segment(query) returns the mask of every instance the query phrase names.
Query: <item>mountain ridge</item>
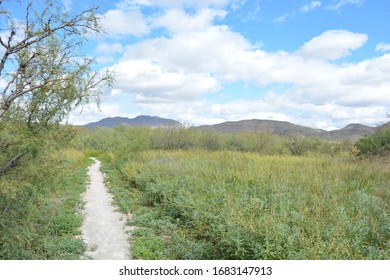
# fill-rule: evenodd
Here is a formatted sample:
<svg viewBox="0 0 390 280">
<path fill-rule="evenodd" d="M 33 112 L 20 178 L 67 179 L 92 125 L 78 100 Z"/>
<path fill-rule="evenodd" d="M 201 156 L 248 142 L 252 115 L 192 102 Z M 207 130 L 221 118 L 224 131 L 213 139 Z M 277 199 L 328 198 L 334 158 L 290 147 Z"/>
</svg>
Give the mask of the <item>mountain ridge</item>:
<svg viewBox="0 0 390 280">
<path fill-rule="evenodd" d="M 332 141 L 357 140 L 365 136 L 375 133 L 378 129 L 390 127 L 390 122 L 384 124 L 376 127 L 373 127 L 357 123 L 352 123 L 340 129 L 329 131 L 295 124 L 285 121 L 250 119 L 251 120 L 228 121 L 216 124 L 210 125 L 193 126 L 192 129 L 206 131 L 215 131 L 225 133 L 266 131 L 282 136 L 301 135 L 307 137 L 314 137 Z M 123 117 L 106 118 L 99 121 L 86 124 L 85 127 L 90 128 L 99 126 L 106 127 L 114 127 L 122 124 L 131 126 L 132 127 L 139 127 L 143 126 L 152 127 L 182 127 L 183 125 L 176 120 L 163 118 L 155 116 L 141 115 L 131 119 Z"/>
<path fill-rule="evenodd" d="M 204 130 L 212 130 L 227 133 L 247 131 L 267 131 L 282 136 L 301 135 L 307 137 L 314 137 L 323 139 L 336 141 L 351 140 L 357 140 L 367 135 L 374 134 L 380 127 L 386 127 L 387 123 L 379 127 L 373 127 L 360 124 L 350 124 L 340 129 L 330 131 L 294 124 L 286 121 L 264 120 L 253 119 L 251 120 L 245 120 L 229 122 L 224 122 L 219 124 L 200 126 L 195 129 Z"/>
<path fill-rule="evenodd" d="M 112 117 L 102 119 L 96 122 L 92 122 L 83 126 L 89 128 L 99 127 L 104 127 L 111 128 L 120 125 L 127 125 L 133 127 L 140 127 L 144 126 L 153 127 L 176 127 L 181 126 L 181 123 L 177 121 L 172 119 L 168 119 L 155 116 L 141 115 L 131 119 L 124 117 L 119 117 L 119 116 L 111 118 Z"/>
</svg>

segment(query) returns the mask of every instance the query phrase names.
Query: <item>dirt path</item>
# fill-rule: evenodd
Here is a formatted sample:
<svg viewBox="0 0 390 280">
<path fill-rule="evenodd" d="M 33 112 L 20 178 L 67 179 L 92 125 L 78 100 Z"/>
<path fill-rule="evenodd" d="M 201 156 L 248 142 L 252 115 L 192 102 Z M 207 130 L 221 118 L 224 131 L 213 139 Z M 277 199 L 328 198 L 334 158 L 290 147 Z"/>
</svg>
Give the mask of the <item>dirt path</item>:
<svg viewBox="0 0 390 280">
<path fill-rule="evenodd" d="M 87 253 L 87 257 L 97 260 L 118 260 L 131 259 L 130 249 L 128 241 L 128 234 L 126 233 L 125 226 L 126 219 L 124 215 L 120 214 L 112 204 L 112 196 L 106 189 L 103 176 L 100 170 L 101 161 L 94 159 L 95 163 L 90 166 L 88 173 L 90 180 L 85 196 L 84 222 L 82 230 L 82 235 L 84 240 L 87 244 L 89 249 Z"/>
</svg>

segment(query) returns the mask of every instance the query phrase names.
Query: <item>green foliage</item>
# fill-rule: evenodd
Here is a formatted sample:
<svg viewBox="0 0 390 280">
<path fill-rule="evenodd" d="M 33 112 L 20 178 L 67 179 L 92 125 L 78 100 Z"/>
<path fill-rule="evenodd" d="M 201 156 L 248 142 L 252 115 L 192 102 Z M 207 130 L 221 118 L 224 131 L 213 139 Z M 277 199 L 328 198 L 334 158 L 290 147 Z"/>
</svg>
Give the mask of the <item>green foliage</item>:
<svg viewBox="0 0 390 280">
<path fill-rule="evenodd" d="M 48 0 L 41 4 L 36 1 L 17 1 L 21 8 L 17 10 L 18 15 L 12 10 L 7 10 L 7 4 L 1 5 L 2 13 L 0 13 L 1 42 L 0 77 L 4 84 L 0 91 L 0 176 L 34 158 L 45 148 L 47 143 L 53 140 L 60 140 L 51 138 L 59 131 L 58 126 L 67 117 L 70 112 L 94 98 L 98 99 L 103 84 L 112 84 L 113 76 L 110 72 L 101 73 L 93 69 L 94 60 L 81 53 L 81 46 L 87 38 L 88 34 L 100 32 L 97 9 L 93 7 L 82 11 L 77 14 L 70 14 L 62 6 L 61 1 L 53 0 Z M 20 15 L 20 10 L 26 14 Z"/>
<path fill-rule="evenodd" d="M 191 130 L 184 128 L 159 128 L 154 131 L 151 139 L 153 147 L 157 149 L 169 150 L 182 149 L 187 149 L 192 148 L 195 144 L 193 134 Z"/>
<path fill-rule="evenodd" d="M 0 20 L 1 35 L 0 40 L 0 78 L 3 83 L 0 92 L 0 259 L 28 259 L 77 258 L 85 250 L 83 242 L 75 237 L 78 233 L 82 218 L 75 214 L 80 205 L 80 193 L 84 190 L 85 176 L 85 167 L 84 155 L 74 150 L 61 155 L 61 151 L 65 148 L 76 133 L 75 128 L 59 125 L 71 111 L 99 96 L 103 84 L 111 84 L 114 76 L 109 72 L 101 73 L 93 69 L 94 60 L 81 52 L 81 47 L 91 33 L 100 33 L 100 27 L 98 22 L 99 16 L 95 7 L 87 8 L 76 14 L 70 14 L 62 5 L 62 1 L 49 0 L 41 2 L 35 1 L 16 1 L 20 9 L 10 10 L 5 2 L 1 5 Z"/>
<path fill-rule="evenodd" d="M 286 144 L 287 147 L 291 154 L 297 156 L 301 156 L 305 154 L 310 151 L 317 151 L 321 150 L 319 148 L 324 141 L 314 138 L 308 138 L 303 136 L 297 135 L 292 135 L 288 140 Z"/>
<path fill-rule="evenodd" d="M 218 133 L 213 131 L 208 131 L 210 132 L 204 132 L 200 133 L 199 140 L 199 146 L 204 149 L 210 151 L 220 150 L 223 145 L 223 140 L 222 136 Z"/>
<path fill-rule="evenodd" d="M 150 150 L 192 150 L 203 149 L 209 151 L 227 150 L 245 152 L 253 152 L 265 155 L 303 155 L 308 152 L 330 154 L 335 155 L 350 151 L 351 144 L 344 142 L 328 142 L 324 140 L 313 138 L 296 137 L 284 138 L 268 132 L 247 132 L 227 134 L 221 133 L 214 131 L 202 131 L 184 128 L 160 128 L 156 129 L 144 128 L 133 128 L 124 126 L 120 126 L 113 129 L 103 128 L 94 128 L 93 130 L 79 129 L 79 136 L 74 144 L 74 148 L 84 150 L 88 155 L 95 156 L 103 156 L 110 160 L 114 157 L 117 162 L 125 161 L 130 157 L 136 156 L 139 152 Z"/>
<path fill-rule="evenodd" d="M 0 178 L 0 259 L 79 259 L 81 254 L 85 251 L 85 245 L 79 237 L 82 220 L 78 212 L 82 205 L 80 194 L 85 191 L 86 169 L 88 162 L 84 160 L 83 154 L 74 150 L 66 150 L 62 152 L 51 145 L 33 159 L 27 162 L 21 167 L 13 170 Z M 68 128 L 64 128 L 65 133 Z"/>
<path fill-rule="evenodd" d="M 136 257 L 140 259 L 155 260 L 160 260 L 164 259 L 164 243 L 161 237 L 155 235 L 155 233 L 152 229 L 148 228 L 143 228 L 134 230 L 133 235 L 135 239 L 132 249 L 132 254 Z"/>
<path fill-rule="evenodd" d="M 285 140 L 279 137 L 274 134 L 266 132 L 243 132 L 241 133 L 237 133 L 224 135 L 225 141 L 225 149 L 234 151 L 251 152 L 255 152 L 266 155 L 274 155 L 286 153 Z"/>
<path fill-rule="evenodd" d="M 387 186 L 390 181 L 389 169 L 366 162 L 360 162 L 351 156 L 352 144 L 347 142 L 339 143 L 310 138 L 283 138 L 267 133 L 250 133 L 224 134 L 191 130 L 135 129 L 121 127 L 113 130 L 101 129 L 82 131 L 73 148 L 94 151 L 103 161 L 103 167 L 116 202 L 124 213 L 132 213 L 131 225 L 137 229 L 131 242 L 134 257 L 144 259 L 388 259 L 390 255 L 389 247 L 390 197 Z M 167 143 L 188 143 L 184 145 L 164 145 Z M 157 138 L 165 144 L 158 147 Z"/>
<path fill-rule="evenodd" d="M 365 137 L 359 140 L 355 143 L 355 146 L 358 150 L 358 155 L 385 155 L 389 153 L 390 151 L 390 128 L 388 129 L 382 129 L 372 135 L 368 136 Z"/>
<path fill-rule="evenodd" d="M 129 145 L 120 149 L 105 147 L 111 157 L 104 159 L 104 168 L 116 202 L 125 213 L 131 212 L 133 217 L 130 223 L 137 228 L 132 241 L 133 256 L 143 259 L 386 259 L 390 257 L 389 245 L 390 201 L 386 186 L 390 180 L 390 173 L 367 163 L 355 162 L 348 152 L 352 146 L 348 143 L 333 143 L 306 138 L 304 156 L 296 157 L 289 156 L 288 141 L 269 134 L 260 135 L 249 133 L 232 135 L 214 134 L 208 135 L 191 131 L 193 144 L 198 145 L 188 149 L 159 150 L 152 146 L 136 153 L 131 143 L 138 143 L 137 137 L 153 139 L 155 130 L 142 133 L 130 133 L 125 129 L 120 135 L 98 134 L 106 141 L 112 137 L 112 147 L 125 138 Z M 211 137 L 221 150 L 212 151 L 212 146 L 204 145 L 204 137 Z M 231 139 L 242 144 L 240 151 L 228 146 Z"/>
</svg>

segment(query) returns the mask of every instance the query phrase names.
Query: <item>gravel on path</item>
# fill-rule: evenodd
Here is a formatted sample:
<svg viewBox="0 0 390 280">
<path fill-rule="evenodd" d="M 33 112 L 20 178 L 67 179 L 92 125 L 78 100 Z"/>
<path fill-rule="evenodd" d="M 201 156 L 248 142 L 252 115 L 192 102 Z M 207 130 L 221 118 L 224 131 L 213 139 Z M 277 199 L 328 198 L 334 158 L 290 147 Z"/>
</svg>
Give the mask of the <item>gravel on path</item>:
<svg viewBox="0 0 390 280">
<path fill-rule="evenodd" d="M 120 213 L 112 204 L 112 195 L 108 192 L 104 182 L 104 177 L 100 170 L 101 164 L 99 160 L 92 158 L 95 162 L 89 167 L 88 174 L 90 181 L 84 198 L 85 202 L 84 213 L 84 223 L 82 229 L 82 236 L 88 247 L 86 255 L 87 258 L 98 260 L 126 260 L 131 259 L 130 247 L 128 240 L 129 235 L 126 232 L 126 217 Z"/>
</svg>

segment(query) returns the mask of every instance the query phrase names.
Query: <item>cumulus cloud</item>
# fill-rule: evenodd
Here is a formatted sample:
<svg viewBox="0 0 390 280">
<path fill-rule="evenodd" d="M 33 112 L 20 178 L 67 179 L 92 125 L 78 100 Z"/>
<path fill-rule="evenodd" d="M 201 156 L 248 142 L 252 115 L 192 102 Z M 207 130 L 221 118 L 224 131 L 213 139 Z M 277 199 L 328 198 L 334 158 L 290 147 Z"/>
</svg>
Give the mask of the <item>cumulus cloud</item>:
<svg viewBox="0 0 390 280">
<path fill-rule="evenodd" d="M 120 43 L 116 43 L 110 44 L 106 43 L 102 43 L 97 46 L 96 51 L 99 53 L 111 54 L 116 53 L 122 53 L 124 50 L 124 48 L 122 44 Z"/>
<path fill-rule="evenodd" d="M 235 68 L 235 72 L 247 66 L 241 60 L 251 59 L 244 56 L 252 56 L 251 52 L 246 52 L 246 50 L 252 49 L 252 45 L 242 36 L 238 33 L 232 32 L 225 26 L 211 26 L 205 30 L 186 32 L 175 34 L 170 38 L 158 38 L 148 40 L 129 46 L 123 57 L 124 60 L 137 59 L 152 61 L 156 61 L 168 69 L 179 69 L 184 72 L 189 73 L 205 73 L 226 74 L 231 73 L 230 69 Z"/>
<path fill-rule="evenodd" d="M 390 44 L 383 43 L 379 43 L 376 47 L 375 49 L 376 51 L 385 52 L 390 51 Z"/>
<path fill-rule="evenodd" d="M 206 73 L 186 73 L 177 69 L 167 69 L 161 66 L 159 63 L 145 60 L 124 60 L 111 68 L 116 74 L 116 81 L 115 88 L 131 94 L 135 97 L 135 102 L 140 103 L 170 102 L 193 99 L 205 93 L 214 92 L 220 89 L 220 83 L 213 77 Z"/>
<path fill-rule="evenodd" d="M 153 27 L 162 27 L 172 32 L 187 32 L 207 29 L 212 23 L 215 18 L 222 18 L 226 16 L 226 11 L 222 10 L 208 9 L 203 9 L 192 15 L 187 14 L 184 10 L 178 9 L 173 9 L 168 11 L 160 17 L 156 18 L 153 22 Z"/>
<path fill-rule="evenodd" d="M 191 0 L 125 0 L 117 5 L 122 8 L 127 8 L 131 7 L 132 8 L 142 6 L 150 6 L 168 8 L 195 8 L 216 7 L 223 7 L 230 3 L 239 2 L 243 0 L 199 0 L 195 1 Z"/>
<path fill-rule="evenodd" d="M 121 56 L 120 60 L 110 68 L 116 72 L 116 82 L 107 100 L 108 107 L 104 108 L 103 112 L 91 111 L 89 115 L 95 118 L 126 114 L 120 111 L 120 107 L 112 106 L 116 102 L 124 104 L 123 97 L 137 110 L 149 112 L 164 117 L 175 118 L 183 122 L 197 125 L 251 118 L 283 120 L 310 126 L 328 129 L 339 128 L 350 122 L 362 122 L 368 124 L 377 124 L 390 110 L 390 86 L 390 54 L 385 53 L 378 57 L 358 62 L 338 64 L 335 60 L 351 55 L 353 51 L 363 46 L 368 39 L 366 34 L 355 33 L 345 30 L 329 30 L 308 41 L 294 52 L 267 52 L 227 26 L 218 24 L 218 19 L 223 19 L 227 14 L 226 9 L 245 5 L 245 0 L 228 1 L 218 0 L 201 1 L 173 0 L 135 0 L 122 2 L 117 9 L 107 12 L 105 25 L 111 34 L 119 36 L 130 35 L 140 36 L 148 34 L 150 38 L 126 45 L 123 41 L 104 43 L 97 46 L 96 53 L 104 55 L 105 59 Z M 259 87 L 260 94 L 254 90 L 250 98 L 238 91 L 224 99 L 216 101 L 216 94 L 233 82 L 249 83 Z M 294 11 L 295 15 L 307 13 L 321 6 L 321 1 L 312 1 Z M 146 18 L 142 15 L 142 7 L 148 7 L 153 5 L 164 8 Z M 153 31 L 160 28 L 167 30 L 166 36 L 153 37 Z M 376 51 L 387 52 L 390 48 L 387 44 L 381 43 L 376 46 Z M 288 19 L 292 14 L 286 14 L 280 21 Z M 264 86 L 271 89 L 264 94 Z"/>
<path fill-rule="evenodd" d="M 367 34 L 355 33 L 344 30 L 331 30 L 323 33 L 319 36 L 314 38 L 308 42 L 303 45 L 299 52 L 303 57 L 324 59 L 335 60 L 349 55 L 352 50 L 359 48 L 364 45 L 368 38 Z"/>
<path fill-rule="evenodd" d="M 140 11 L 126 10 L 117 9 L 113 10 L 110 10 L 105 13 L 102 18 L 102 25 L 104 29 L 109 35 L 113 36 L 130 35 L 134 35 L 138 36 L 143 35 L 149 33 L 150 29 L 145 20 L 141 12 Z"/>
<path fill-rule="evenodd" d="M 232 31 L 228 27 L 211 25 L 202 29 L 176 33 L 170 38 L 163 37 L 146 40 L 127 47 L 120 63 L 116 64 L 113 68 L 117 73 L 117 81 L 114 87 L 125 94 L 130 94 L 139 106 L 153 110 L 159 107 L 158 112 L 168 114 L 172 112 L 170 108 L 180 105 L 183 109 L 182 118 L 189 117 L 188 112 L 195 111 L 206 119 L 257 118 L 263 117 L 293 121 L 297 120 L 306 121 L 306 125 L 315 125 L 331 126 L 321 121 L 321 117 L 326 116 L 335 121 L 345 121 L 347 117 L 339 112 L 344 110 L 350 117 L 355 115 L 354 109 L 366 107 L 371 109 L 362 113 L 361 118 L 372 118 L 372 112 L 378 112 L 383 103 L 390 104 L 390 83 L 388 76 L 390 69 L 390 55 L 385 54 L 380 57 L 359 62 L 339 65 L 327 62 L 346 55 L 363 44 L 367 39 L 366 34 L 358 34 L 343 30 L 329 31 L 322 34 L 306 43 L 296 52 L 291 53 L 285 52 L 268 53 L 253 45 L 240 34 Z M 216 92 L 233 81 L 248 81 L 263 86 L 287 84 L 291 86 L 278 89 L 259 100 L 239 100 L 226 104 L 209 104 L 209 112 L 203 114 L 195 104 L 205 96 Z M 288 110 L 284 117 L 275 113 Z M 291 116 L 300 111 L 296 119 Z"/>
</svg>

